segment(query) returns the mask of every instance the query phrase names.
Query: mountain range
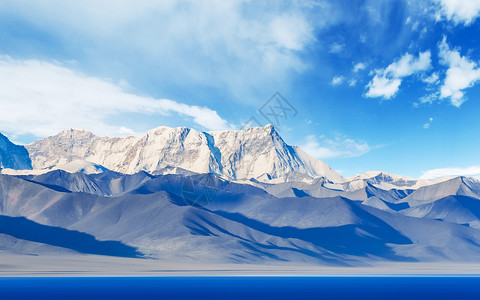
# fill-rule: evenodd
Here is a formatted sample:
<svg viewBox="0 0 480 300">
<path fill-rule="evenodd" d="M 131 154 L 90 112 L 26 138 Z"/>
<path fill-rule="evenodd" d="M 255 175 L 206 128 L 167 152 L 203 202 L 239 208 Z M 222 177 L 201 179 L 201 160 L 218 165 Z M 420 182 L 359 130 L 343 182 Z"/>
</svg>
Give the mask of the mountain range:
<svg viewBox="0 0 480 300">
<path fill-rule="evenodd" d="M 480 252 L 480 180 L 463 177 L 419 180 L 381 172 L 371 172 L 351 177 L 344 177 L 324 163 L 312 157 L 297 147 L 286 144 L 272 125 L 235 131 L 199 132 L 192 129 L 160 127 L 141 135 L 122 138 L 98 137 L 89 131 L 70 129 L 25 146 L 16 146 L 0 135 L 0 162 L 3 167 L 0 177 L 0 249 L 9 252 L 31 254 L 56 253 L 77 253 L 149 258 L 176 261 L 200 261 L 208 263 L 266 263 L 287 262 L 353 266 L 380 261 L 403 261 L 414 262 L 437 261 L 478 261 Z"/>
</svg>

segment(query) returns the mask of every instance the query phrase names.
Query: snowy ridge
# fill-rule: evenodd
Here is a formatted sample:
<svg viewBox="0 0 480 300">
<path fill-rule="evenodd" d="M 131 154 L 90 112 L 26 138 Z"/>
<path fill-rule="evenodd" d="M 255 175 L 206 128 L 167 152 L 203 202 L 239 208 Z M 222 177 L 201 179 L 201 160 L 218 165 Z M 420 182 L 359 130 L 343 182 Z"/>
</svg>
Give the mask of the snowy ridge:
<svg viewBox="0 0 480 300">
<path fill-rule="evenodd" d="M 212 173 L 231 180 L 238 180 L 254 178 L 263 181 L 278 180 L 283 181 L 294 176 L 298 176 L 312 179 L 323 177 L 335 182 L 344 182 L 343 177 L 324 163 L 315 159 L 298 148 L 287 145 L 270 124 L 266 126 L 235 131 L 200 132 L 186 128 L 159 127 L 149 131 L 143 135 L 120 138 L 98 137 L 88 131 L 73 129 L 65 130 L 54 136 L 34 142 L 27 147 L 35 169 L 53 169 L 58 168 L 67 169 L 63 166 L 79 165 L 81 161 L 126 174 L 132 174 L 143 171 L 154 173 L 176 172 L 177 168 L 197 173 Z"/>
<path fill-rule="evenodd" d="M 348 183 L 346 189 L 354 190 L 362 188 L 368 183 L 380 188 L 387 190 L 395 188 L 396 189 L 417 189 L 426 186 L 446 181 L 452 178 L 447 176 L 442 178 L 432 179 L 415 179 L 404 176 L 396 175 L 381 171 L 369 171 L 362 174 L 358 174 L 354 176 L 345 178 Z"/>
<path fill-rule="evenodd" d="M 14 165 L 5 165 L 1 173 L 12 175 L 37 175 L 59 169 L 72 173 L 80 172 L 88 174 L 95 174 L 110 170 L 125 174 L 133 174 L 143 171 L 153 174 L 181 174 L 186 175 L 211 173 L 228 180 L 253 184 L 254 181 L 275 184 L 285 182 L 300 182 L 315 184 L 320 180 L 325 188 L 350 192 L 362 190 L 369 185 L 385 190 L 394 189 L 413 190 L 452 179 L 447 177 L 430 180 L 409 178 L 380 171 L 372 171 L 346 178 L 342 176 L 325 163 L 312 157 L 298 147 L 286 144 L 271 124 L 266 126 L 237 130 L 202 132 L 182 127 L 177 128 L 161 127 L 153 129 L 140 136 L 118 137 L 99 137 L 88 131 L 80 129 L 69 129 L 26 146 L 30 157 L 27 162 Z M 18 148 L 15 153 L 22 150 L 25 157 L 25 148 L 9 143 Z M 34 170 L 28 170 L 30 165 L 30 158 Z"/>
</svg>

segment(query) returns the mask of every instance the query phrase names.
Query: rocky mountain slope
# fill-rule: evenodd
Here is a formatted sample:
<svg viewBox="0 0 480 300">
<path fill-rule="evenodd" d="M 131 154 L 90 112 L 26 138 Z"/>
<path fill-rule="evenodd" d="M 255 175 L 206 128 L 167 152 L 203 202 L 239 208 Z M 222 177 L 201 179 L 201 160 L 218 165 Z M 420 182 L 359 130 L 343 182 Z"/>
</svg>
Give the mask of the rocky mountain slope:
<svg viewBox="0 0 480 300">
<path fill-rule="evenodd" d="M 181 174 L 185 175 L 197 173 L 202 174 L 211 173 L 228 180 L 250 182 L 251 178 L 259 182 L 270 183 L 295 182 L 315 183 L 323 180 L 326 188 L 350 191 L 362 189 L 369 185 L 384 189 L 397 189 L 410 190 L 437 183 L 450 179 L 446 177 L 432 180 L 414 179 L 379 171 L 366 173 L 347 178 L 343 177 L 323 162 L 312 157 L 299 148 L 286 144 L 271 124 L 264 127 L 249 128 L 244 130 L 201 132 L 186 128 L 159 127 L 149 131 L 143 135 L 121 138 L 99 137 L 88 131 L 73 129 L 66 130 L 55 135 L 35 142 L 27 146 L 35 170 L 30 172 L 6 170 L 2 173 L 11 175 L 45 173 L 55 168 L 70 172 L 99 173 L 109 170 L 126 174 L 132 174 L 143 171 L 153 174 Z"/>
<path fill-rule="evenodd" d="M 129 174 L 145 171 L 153 174 L 166 173 L 180 173 L 185 170 L 197 173 L 212 173 L 225 178 L 234 180 L 255 178 L 260 180 L 283 179 L 295 176 L 311 178 L 325 177 L 333 181 L 343 181 L 343 177 L 324 163 L 313 158 L 298 148 L 287 145 L 271 125 L 235 131 L 199 132 L 193 129 L 160 127 L 152 130 L 141 136 L 134 136 L 119 138 L 98 137 L 87 131 L 71 129 L 33 143 L 27 146 L 35 170 L 60 167 L 81 161 L 100 165 L 113 171 Z"/>
<path fill-rule="evenodd" d="M 4 168 L 17 169 L 32 169 L 32 166 L 28 151 L 22 146 L 16 145 L 10 142 L 8 138 L 0 133 L 0 169 Z"/>
</svg>

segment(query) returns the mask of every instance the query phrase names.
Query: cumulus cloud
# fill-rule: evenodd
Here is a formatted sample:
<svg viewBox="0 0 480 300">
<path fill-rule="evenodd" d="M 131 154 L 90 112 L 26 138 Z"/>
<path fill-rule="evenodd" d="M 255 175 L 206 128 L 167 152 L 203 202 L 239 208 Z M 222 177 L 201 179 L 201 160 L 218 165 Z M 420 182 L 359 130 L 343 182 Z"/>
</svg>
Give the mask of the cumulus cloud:
<svg viewBox="0 0 480 300">
<path fill-rule="evenodd" d="M 468 26 L 472 24 L 480 15 L 480 1 L 476 0 L 435 0 L 439 4 L 439 8 L 437 12 L 437 20 L 441 20 L 444 16 L 447 20 L 453 21 L 456 25 L 461 24 Z"/>
<path fill-rule="evenodd" d="M 399 89 L 401 83 L 401 79 L 395 78 L 387 78 L 381 75 L 375 75 L 373 79 L 369 82 L 367 86 L 368 90 L 366 96 L 371 98 L 382 97 L 386 99 L 389 99 L 395 95 Z"/>
<path fill-rule="evenodd" d="M 349 138 L 341 137 L 337 137 L 334 139 L 328 139 L 324 137 L 320 137 L 320 141 L 315 135 L 306 136 L 306 140 L 304 144 L 299 147 L 305 151 L 305 152 L 319 159 L 336 158 L 358 157 L 367 153 L 371 150 L 370 146 L 365 142 L 359 142 Z"/>
<path fill-rule="evenodd" d="M 345 77 L 341 76 L 337 76 L 333 77 L 333 78 L 331 82 L 332 85 L 335 86 L 342 84 L 345 79 Z"/>
<path fill-rule="evenodd" d="M 192 106 L 167 99 L 157 99 L 146 96 L 141 96 L 127 92 L 122 88 L 125 84 L 116 84 L 110 81 L 82 74 L 57 64 L 36 60 L 17 60 L 3 56 L 0 60 L 0 111 L 2 116 L 0 120 L 0 129 L 17 135 L 30 134 L 39 137 L 43 137 L 71 127 L 84 128 L 103 135 L 119 135 L 132 134 L 132 130 L 128 128 L 109 124 L 108 118 L 126 113 L 135 113 L 145 115 L 156 115 L 160 116 L 176 115 L 188 118 L 200 126 L 211 130 L 229 128 L 229 124 L 219 116 L 217 112 L 206 107 Z"/>
<path fill-rule="evenodd" d="M 454 177 L 458 176 L 462 176 L 480 178 L 480 166 L 469 166 L 471 167 L 463 168 L 442 168 L 429 170 L 423 173 L 420 178 L 423 179 L 430 179 L 439 178 L 447 176 Z"/>
<path fill-rule="evenodd" d="M 430 51 L 424 51 L 426 52 L 421 52 L 417 58 L 408 53 L 403 56 L 397 61 L 388 66 L 384 71 L 385 75 L 397 78 L 405 77 L 421 71 L 425 71 L 431 67 L 431 55 Z"/>
<path fill-rule="evenodd" d="M 368 89 L 365 96 L 373 98 L 378 97 L 382 97 L 385 99 L 389 99 L 397 93 L 402 82 L 402 78 L 427 70 L 431 67 L 431 55 L 430 51 L 420 52 L 417 58 L 408 53 L 407 53 L 384 69 L 377 70 L 375 75 L 366 87 Z"/>
<path fill-rule="evenodd" d="M 473 86 L 480 80 L 480 69 L 477 64 L 465 56 L 461 56 L 459 51 L 455 49 L 451 50 L 446 41 L 446 37 L 445 36 L 439 46 L 439 51 L 440 63 L 448 67 L 443 84 L 440 89 L 440 98 L 449 99 L 453 105 L 458 107 L 466 100 L 464 96 L 464 90 Z"/>
</svg>

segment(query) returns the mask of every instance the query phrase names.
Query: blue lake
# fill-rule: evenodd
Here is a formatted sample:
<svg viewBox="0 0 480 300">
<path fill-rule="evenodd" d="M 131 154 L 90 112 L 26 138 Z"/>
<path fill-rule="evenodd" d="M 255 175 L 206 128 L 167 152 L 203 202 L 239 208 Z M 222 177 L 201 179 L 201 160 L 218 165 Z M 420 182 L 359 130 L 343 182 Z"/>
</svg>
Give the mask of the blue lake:
<svg viewBox="0 0 480 300">
<path fill-rule="evenodd" d="M 480 299 L 480 277 L 470 276 L 389 276 L 385 277 L 373 276 L 349 276 L 287 277 L 283 276 L 273 277 L 263 276 L 219 277 L 215 276 L 197 277 L 173 277 L 78 277 L 0 278 L 0 299 L 185 299 L 352 299 Z"/>
</svg>

